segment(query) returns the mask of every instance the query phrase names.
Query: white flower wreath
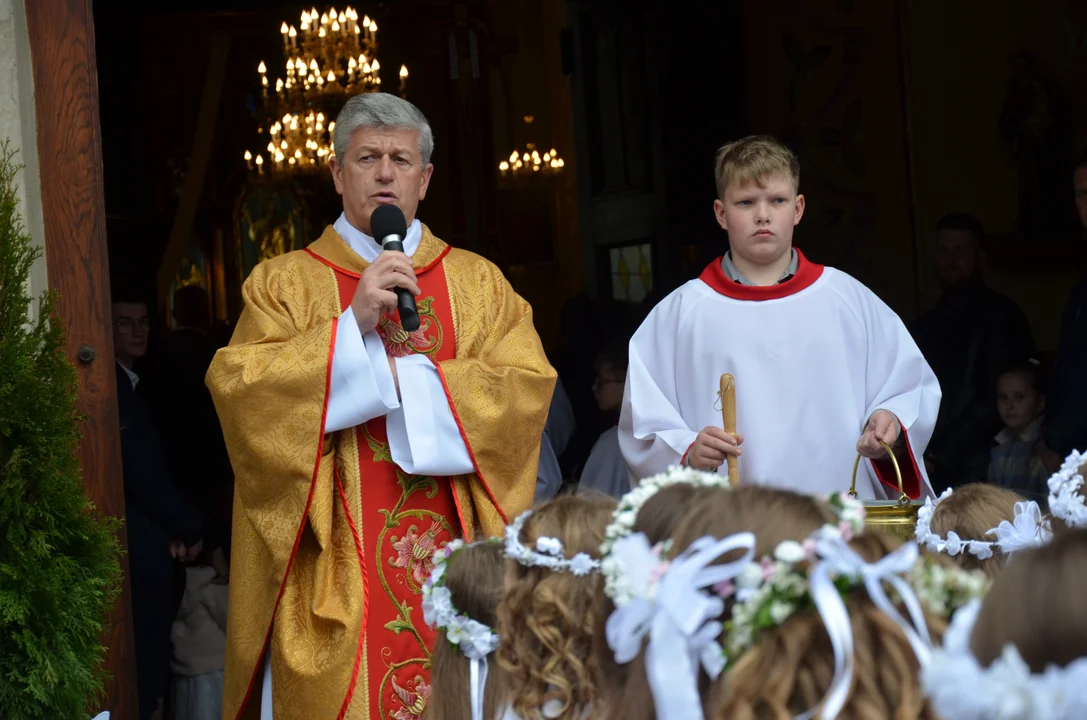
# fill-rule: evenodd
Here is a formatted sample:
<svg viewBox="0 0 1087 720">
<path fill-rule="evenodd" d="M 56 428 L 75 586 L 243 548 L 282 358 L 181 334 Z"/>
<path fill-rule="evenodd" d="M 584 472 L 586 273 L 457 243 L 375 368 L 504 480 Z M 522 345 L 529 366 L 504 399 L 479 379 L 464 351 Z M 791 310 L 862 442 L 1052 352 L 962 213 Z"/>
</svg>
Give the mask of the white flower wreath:
<svg viewBox="0 0 1087 720">
<path fill-rule="evenodd" d="M 562 541 L 556 538 L 542 536 L 536 539 L 536 551 L 520 543 L 520 534 L 526 521 L 532 514 L 532 510 L 525 510 L 511 525 L 507 526 L 505 533 L 505 547 L 506 555 L 526 567 L 544 567 L 557 572 L 567 571 L 576 576 L 584 576 L 600 568 L 600 562 L 582 551 L 569 558 L 564 557 L 564 547 Z"/>
<path fill-rule="evenodd" d="M 730 550 L 737 550 L 746 532 L 718 541 L 705 537 L 671 562 L 663 558 L 660 548 L 651 548 L 642 533 L 633 534 L 617 542 L 614 554 L 639 590 L 632 601 L 614 611 L 607 621 L 607 637 L 618 663 L 630 662 L 648 637 L 651 644 L 669 642 L 667 652 L 660 646 L 647 665 L 655 698 L 697 697 L 683 657 L 698 658 L 710 677 L 715 677 L 756 643 L 760 634 L 785 623 L 795 612 L 815 607 L 835 641 L 835 677 L 822 711 L 830 717 L 844 704 L 851 681 L 846 656 L 852 654 L 852 633 L 844 598 L 849 589 L 863 585 L 874 603 L 903 630 L 919 658 L 927 657 L 930 642 L 922 608 L 946 617 L 948 613 L 984 593 L 989 583 L 984 573 L 944 567 L 919 554 L 915 543 L 908 543 L 874 563 L 867 563 L 847 545 L 854 527 L 845 522 L 841 526 L 826 525 L 804 542 L 782 541 L 770 556 L 757 561 L 750 557 L 721 566 L 707 565 L 725 549 L 713 543 L 734 543 Z M 676 649 L 673 629 L 657 620 L 658 615 L 683 618 L 685 648 Z M 907 622 L 895 607 L 895 598 L 906 607 L 911 622 Z M 730 599 L 735 601 L 726 617 L 719 617 Z M 890 598 L 882 586 L 885 582 L 892 586 Z M 723 645 L 718 645 L 715 638 L 723 630 Z M 677 664 L 686 669 L 677 673 Z"/>
<path fill-rule="evenodd" d="M 422 587 L 422 608 L 424 620 L 430 627 L 444 632 L 447 640 L 458 647 L 465 656 L 472 660 L 484 659 L 499 647 L 499 636 L 489 627 L 458 611 L 453 604 L 450 590 L 445 585 L 445 574 L 450 560 L 454 554 L 466 547 L 462 539 L 455 539 L 436 551 L 433 557 L 433 568 L 429 577 Z"/>
<path fill-rule="evenodd" d="M 616 559 L 612 555 L 612 551 L 618 541 L 631 534 L 638 514 L 646 502 L 664 487 L 683 483 L 699 487 L 729 487 L 727 476 L 681 467 L 672 467 L 667 472 L 643 479 L 638 485 L 622 497 L 612 515 L 611 523 L 605 528 L 605 538 L 600 548 L 602 556 L 601 566 L 605 579 L 605 592 L 617 608 L 634 598 L 634 591 Z"/>
<path fill-rule="evenodd" d="M 1087 453 L 1082 454 L 1074 450 L 1065 460 L 1059 470 L 1048 480 L 1049 493 L 1049 510 L 1052 515 L 1061 519 L 1071 527 L 1087 527 L 1087 506 L 1081 491 L 1084 481 L 1080 469 L 1087 461 Z"/>
<path fill-rule="evenodd" d="M 1037 502 L 1016 502 L 1014 509 L 1014 521 L 1005 520 L 984 534 L 997 537 L 992 541 L 973 539 L 962 539 L 955 531 L 949 531 L 945 539 L 931 530 L 931 523 L 936 507 L 953 494 L 953 488 L 947 488 L 935 502 L 929 497 L 919 511 L 914 534 L 918 544 L 932 552 L 943 552 L 953 557 L 963 553 L 973 554 L 979 560 L 985 560 L 994 556 L 994 550 L 1007 554 L 1026 548 L 1048 543 L 1052 537 L 1049 522 L 1042 514 Z"/>
<path fill-rule="evenodd" d="M 921 678 L 923 689 L 933 708 L 940 716 L 960 720 L 1078 720 L 1087 716 L 1087 658 L 1078 658 L 1062 668 L 1051 664 L 1041 673 L 1032 673 L 1014 645 L 1009 643 L 1001 655 L 987 667 L 982 667 L 970 651 L 969 642 L 981 605 L 980 600 L 976 600 L 956 612 L 944 637 L 943 648 L 935 651 L 927 667 L 923 668 Z"/>
</svg>

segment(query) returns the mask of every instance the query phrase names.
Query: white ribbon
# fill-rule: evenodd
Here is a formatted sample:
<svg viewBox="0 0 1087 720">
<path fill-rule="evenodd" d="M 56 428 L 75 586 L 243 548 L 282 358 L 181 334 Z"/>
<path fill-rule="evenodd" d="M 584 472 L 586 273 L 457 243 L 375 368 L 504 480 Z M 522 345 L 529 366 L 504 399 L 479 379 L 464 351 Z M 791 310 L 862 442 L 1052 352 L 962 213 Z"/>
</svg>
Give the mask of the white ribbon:
<svg viewBox="0 0 1087 720">
<path fill-rule="evenodd" d="M 997 527 L 988 531 L 985 535 L 995 535 L 996 543 L 1005 554 L 1010 554 L 1022 549 L 1036 547 L 1046 544 L 1052 539 L 1052 533 L 1047 522 L 1043 520 L 1043 515 L 1036 501 L 1014 503 L 1014 522 L 1003 520 Z"/>
<path fill-rule="evenodd" d="M 833 720 L 845 705 L 851 686 L 855 660 L 851 622 L 848 611 L 833 581 L 836 576 L 861 578 L 871 602 L 903 631 L 923 668 L 928 663 L 931 644 L 922 608 L 916 595 L 903 577 L 914 565 L 919 555 L 916 543 L 911 542 L 903 545 L 874 563 L 867 563 L 841 537 L 818 539 L 815 550 L 821 559 L 810 575 L 811 596 L 828 632 L 835 655 L 834 675 L 818 714 L 822 720 Z M 891 602 L 882 586 L 884 582 L 891 584 L 906 608 L 912 623 L 906 621 Z M 799 720 L 808 720 L 816 715 L 816 708 L 800 716 Z"/>
<path fill-rule="evenodd" d="M 484 702 L 488 670 L 488 665 L 486 657 L 481 658 L 471 658 L 470 663 L 470 692 L 471 714 L 472 720 L 484 720 Z"/>
<path fill-rule="evenodd" d="M 655 599 L 641 593 L 613 612 L 606 622 L 606 637 L 618 663 L 627 664 L 637 655 L 647 634 L 650 641 L 646 653 L 646 667 L 658 719 L 700 720 L 704 717 L 697 685 L 699 665 L 715 680 L 725 668 L 726 659 L 716 639 L 723 627 L 719 618 L 724 610 L 724 600 L 707 592 L 706 588 L 737 577 L 754 556 L 755 536 L 747 531 L 718 540 L 710 536 L 701 537 L 671 563 L 661 578 Z M 649 549 L 647 541 L 632 539 L 630 549 L 643 548 L 638 559 L 632 551 L 625 552 L 625 561 L 639 566 L 630 569 L 635 575 L 660 563 L 660 559 Z M 745 550 L 742 558 L 720 565 L 710 565 L 718 556 L 736 550 Z"/>
</svg>

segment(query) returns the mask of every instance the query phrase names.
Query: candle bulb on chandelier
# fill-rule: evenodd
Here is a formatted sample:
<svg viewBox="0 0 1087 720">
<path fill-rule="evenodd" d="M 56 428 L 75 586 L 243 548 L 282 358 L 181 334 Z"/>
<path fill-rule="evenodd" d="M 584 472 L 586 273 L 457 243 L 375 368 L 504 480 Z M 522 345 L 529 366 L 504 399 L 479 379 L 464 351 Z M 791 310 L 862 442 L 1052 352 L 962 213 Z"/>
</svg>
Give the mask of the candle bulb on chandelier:
<svg viewBox="0 0 1087 720">
<path fill-rule="evenodd" d="M 297 30 L 292 26 L 291 26 L 288 33 L 292 49 L 297 49 Z"/>
<path fill-rule="evenodd" d="M 258 154 L 255 161 L 259 174 L 263 176 L 263 165 L 264 161 L 262 155 Z"/>
<path fill-rule="evenodd" d="M 406 65 L 402 65 L 399 72 L 399 77 L 400 79 L 399 90 L 402 97 L 406 90 L 406 81 L 409 75 L 408 68 L 407 70 Z"/>
<path fill-rule="evenodd" d="M 251 170 L 253 168 L 252 161 L 252 155 L 250 151 L 246 150 L 244 154 L 244 158 L 247 164 L 247 168 Z"/>
</svg>

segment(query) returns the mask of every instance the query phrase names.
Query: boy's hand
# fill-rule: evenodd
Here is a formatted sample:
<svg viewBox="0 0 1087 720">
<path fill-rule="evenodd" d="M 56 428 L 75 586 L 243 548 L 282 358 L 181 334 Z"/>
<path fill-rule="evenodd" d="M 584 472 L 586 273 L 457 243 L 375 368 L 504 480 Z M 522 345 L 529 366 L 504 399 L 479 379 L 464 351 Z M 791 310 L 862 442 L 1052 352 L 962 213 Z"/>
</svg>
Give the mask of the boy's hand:
<svg viewBox="0 0 1087 720">
<path fill-rule="evenodd" d="M 717 427 L 710 426 L 705 428 L 698 434 L 687 455 L 687 465 L 694 469 L 706 471 L 716 471 L 719 466 L 725 462 L 727 455 L 741 456 L 742 452 L 739 446 L 743 443 L 743 436 L 738 434 L 734 436 Z"/>
<path fill-rule="evenodd" d="M 876 410 L 872 414 L 857 444 L 857 450 L 859 454 L 872 459 L 877 459 L 886 456 L 886 451 L 881 443 L 894 447 L 900 435 L 900 425 L 894 415 L 884 410 Z"/>
</svg>

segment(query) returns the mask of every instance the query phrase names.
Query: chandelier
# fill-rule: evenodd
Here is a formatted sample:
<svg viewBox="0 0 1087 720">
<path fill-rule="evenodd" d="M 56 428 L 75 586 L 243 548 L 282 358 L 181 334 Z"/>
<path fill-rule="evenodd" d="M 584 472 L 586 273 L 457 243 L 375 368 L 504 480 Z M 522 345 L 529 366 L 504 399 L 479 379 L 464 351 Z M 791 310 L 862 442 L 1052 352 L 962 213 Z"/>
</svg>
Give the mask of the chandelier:
<svg viewBox="0 0 1087 720">
<path fill-rule="evenodd" d="M 528 142 L 523 151 L 515 147 L 508 158 L 499 163 L 498 168 L 502 177 L 523 177 L 538 174 L 556 174 L 562 172 L 565 164 L 554 147 L 541 154 L 535 143 Z M 531 125 L 534 121 L 533 115 L 526 115 L 523 119 L 526 125 Z"/>
<path fill-rule="evenodd" d="M 248 168 L 263 176 L 266 168 L 275 173 L 315 170 L 323 170 L 333 150 L 334 116 L 350 96 L 381 91 L 380 63 L 377 57 L 377 23 L 366 15 L 360 22 L 358 13 L 349 6 L 338 12 L 334 6 L 320 14 L 315 7 L 301 12 L 299 27 L 283 22 L 281 28 L 285 76 L 276 78 L 274 84 L 268 79 L 268 67 L 261 61 L 257 69 L 261 79 L 261 108 L 258 112 L 260 134 L 268 139 L 267 146 L 254 152 L 247 149 L 244 154 Z M 409 70 L 402 65 L 399 72 L 399 93 L 403 98 Z"/>
</svg>

